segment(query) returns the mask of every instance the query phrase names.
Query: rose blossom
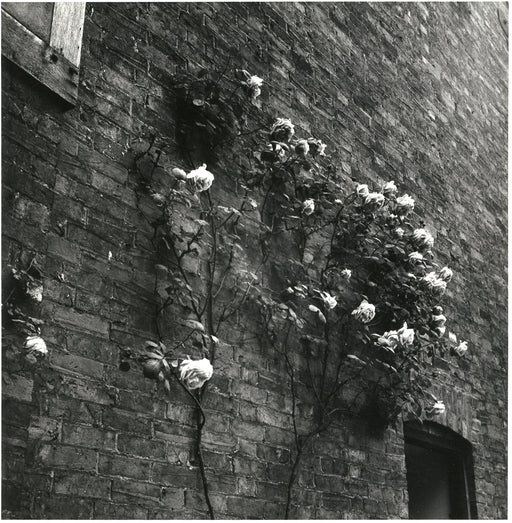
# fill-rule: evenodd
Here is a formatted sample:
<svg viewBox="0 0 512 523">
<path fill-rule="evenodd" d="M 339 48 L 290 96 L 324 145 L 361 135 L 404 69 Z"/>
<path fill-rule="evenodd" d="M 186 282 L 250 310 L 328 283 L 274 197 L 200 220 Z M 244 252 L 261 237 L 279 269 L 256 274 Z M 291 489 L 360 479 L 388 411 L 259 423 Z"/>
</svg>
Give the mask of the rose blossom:
<svg viewBox="0 0 512 523">
<path fill-rule="evenodd" d="M 28 282 L 26 292 L 28 296 L 32 299 L 37 302 L 41 302 L 43 298 L 43 285 L 41 284 L 36 283 L 32 282 Z"/>
<path fill-rule="evenodd" d="M 446 290 L 447 285 L 445 281 L 441 279 L 436 276 L 435 272 L 431 272 L 422 278 L 422 281 L 426 284 L 429 289 L 438 294 L 443 294 Z"/>
<path fill-rule="evenodd" d="M 295 151 L 297 155 L 301 156 L 305 156 L 308 154 L 309 150 L 309 145 L 307 140 L 303 139 L 302 139 L 297 142 L 297 143 L 295 147 Z"/>
<path fill-rule="evenodd" d="M 311 154 L 314 155 L 325 156 L 324 152 L 326 148 L 326 144 L 325 144 L 318 139 L 313 138 L 309 138 L 308 140 L 309 148 Z"/>
<path fill-rule="evenodd" d="M 260 89 L 263 82 L 263 79 L 257 76 L 253 75 L 247 80 L 246 84 L 251 90 L 253 99 L 256 99 L 261 93 L 261 89 Z"/>
<path fill-rule="evenodd" d="M 251 76 L 247 82 L 246 82 L 249 87 L 261 87 L 263 82 L 263 79 L 255 75 L 254 75 L 252 76 Z"/>
<path fill-rule="evenodd" d="M 370 194 L 370 192 L 367 184 L 359 184 L 356 188 L 356 192 L 360 197 L 365 198 Z"/>
<path fill-rule="evenodd" d="M 400 214 L 406 215 L 413 211 L 414 208 L 415 200 L 407 194 L 405 194 L 396 199 L 396 212 Z"/>
<path fill-rule="evenodd" d="M 412 236 L 413 241 L 419 248 L 426 249 L 432 249 L 434 242 L 434 238 L 426 229 L 420 228 L 414 230 Z"/>
<path fill-rule="evenodd" d="M 449 332 L 448 337 L 451 343 L 455 344 L 457 343 L 457 336 L 453 332 Z"/>
<path fill-rule="evenodd" d="M 445 325 L 446 321 L 446 317 L 442 314 L 433 314 L 431 318 L 431 323 L 435 329 L 436 328 L 441 327 Z"/>
<path fill-rule="evenodd" d="M 453 272 L 450 268 L 446 267 L 444 267 L 440 270 L 439 275 L 439 277 L 446 282 L 450 282 L 453 276 Z"/>
<path fill-rule="evenodd" d="M 399 227 L 396 229 L 395 229 L 394 233 L 398 238 L 402 238 L 404 236 L 405 232 L 403 228 Z"/>
<path fill-rule="evenodd" d="M 353 272 L 349 269 L 346 268 L 342 270 L 341 273 L 342 278 L 349 280 L 351 277 L 352 273 Z"/>
<path fill-rule="evenodd" d="M 205 358 L 198 360 L 192 360 L 189 357 L 181 362 L 179 367 L 180 379 L 188 389 L 193 390 L 202 387 L 204 383 L 212 377 L 213 373 L 213 368 L 209 360 Z"/>
<path fill-rule="evenodd" d="M 462 356 L 467 352 L 468 348 L 468 342 L 466 341 L 462 342 L 461 342 L 454 350 L 458 356 Z"/>
<path fill-rule="evenodd" d="M 171 172 L 173 175 L 179 179 L 185 180 L 187 178 L 187 174 L 186 173 L 183 169 L 179 168 L 173 168 Z"/>
<path fill-rule="evenodd" d="M 409 329 L 406 322 L 404 322 L 403 326 L 398 331 L 398 335 L 399 341 L 401 345 L 406 346 L 411 345 L 414 341 L 415 332 L 414 329 Z"/>
<path fill-rule="evenodd" d="M 48 353 L 48 350 L 46 344 L 42 338 L 38 336 L 28 336 L 24 343 L 24 348 L 28 350 L 31 353 L 38 353 L 44 356 Z"/>
<path fill-rule="evenodd" d="M 375 192 L 370 192 L 365 198 L 365 202 L 364 200 L 365 205 L 372 206 L 379 208 L 383 205 L 385 199 L 383 194 Z"/>
<path fill-rule="evenodd" d="M 210 172 L 206 170 L 206 164 L 202 164 L 198 169 L 193 170 L 187 174 L 187 178 L 192 184 L 197 192 L 201 192 L 209 189 L 211 186 L 214 179 L 214 175 Z"/>
<path fill-rule="evenodd" d="M 435 402 L 428 411 L 430 415 L 440 415 L 444 413 L 446 409 L 446 408 L 443 401 L 437 400 Z"/>
<path fill-rule="evenodd" d="M 436 327 L 434 330 L 437 335 L 439 338 L 443 337 L 446 331 L 446 327 L 444 325 L 440 327 Z"/>
<path fill-rule="evenodd" d="M 383 192 L 384 196 L 388 197 L 388 198 L 396 194 L 397 190 L 398 190 L 396 186 L 394 181 L 389 181 L 384 185 Z"/>
<path fill-rule="evenodd" d="M 363 299 L 359 306 L 351 313 L 355 318 L 363 323 L 369 323 L 375 316 L 375 305 L 371 304 L 365 299 Z"/>
<path fill-rule="evenodd" d="M 446 324 L 446 318 L 444 315 L 440 314 L 433 314 L 431 318 L 430 326 L 439 338 L 445 335 L 446 329 L 445 322 Z"/>
<path fill-rule="evenodd" d="M 308 199 L 303 202 L 302 207 L 302 213 L 306 215 L 307 216 L 311 215 L 314 212 L 315 208 L 315 203 L 313 199 Z"/>
<path fill-rule="evenodd" d="M 399 342 L 399 338 L 398 331 L 394 330 L 392 331 L 388 331 L 383 334 L 377 340 L 377 344 L 385 349 L 389 350 L 393 353 Z"/>
<path fill-rule="evenodd" d="M 271 141 L 275 141 L 288 142 L 294 134 L 294 126 L 289 119 L 283 118 L 278 118 L 276 122 L 273 125 L 271 131 Z"/>
<path fill-rule="evenodd" d="M 416 251 L 411 253 L 410 253 L 408 257 L 409 262 L 413 264 L 417 264 L 424 260 L 424 258 L 422 254 Z"/>
<path fill-rule="evenodd" d="M 320 298 L 321 298 L 325 306 L 329 311 L 337 306 L 337 302 L 336 298 L 332 296 L 328 293 L 326 291 L 322 291 L 320 294 Z"/>
</svg>

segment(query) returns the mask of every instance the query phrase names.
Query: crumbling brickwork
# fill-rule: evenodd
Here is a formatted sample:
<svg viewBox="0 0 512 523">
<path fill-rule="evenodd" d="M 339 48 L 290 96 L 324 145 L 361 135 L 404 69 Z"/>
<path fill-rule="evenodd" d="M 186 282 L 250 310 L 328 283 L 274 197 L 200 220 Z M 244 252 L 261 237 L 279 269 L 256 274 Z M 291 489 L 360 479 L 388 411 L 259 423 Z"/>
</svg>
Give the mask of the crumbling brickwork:
<svg viewBox="0 0 512 523">
<path fill-rule="evenodd" d="M 169 139 L 169 155 L 176 165 L 183 165 L 175 144 L 175 114 L 170 87 L 173 74 L 203 67 L 213 72 L 240 67 L 264 78 L 259 119 L 289 117 L 300 135 L 320 137 L 327 145 L 331 161 L 348 186 L 353 180 L 378 185 L 390 179 L 418 200 L 417 212 L 436 233 L 435 251 L 440 263 L 452 266 L 455 276 L 448 290 L 450 322 L 467 335 L 471 354 L 454 369 L 441 369 L 436 391 L 448 407 L 441 421 L 473 444 L 478 517 L 506 518 L 506 432 L 507 304 L 506 300 L 507 182 L 507 39 L 499 22 L 505 11 L 502 4 L 484 3 L 245 3 L 95 3 L 87 6 L 77 107 L 65 111 L 56 98 L 9 63 L 3 62 L 3 267 L 36 254 L 44 273 L 44 294 L 40 309 L 51 367 L 42 372 L 4 364 L 3 399 L 3 508 L 16 517 L 47 518 L 146 519 L 205 518 L 206 512 L 198 470 L 187 461 L 193 436 L 193 406 L 178 389 L 172 402 L 138 371 L 120 372 L 120 349 L 154 338 L 155 255 L 150 242 L 153 231 L 138 211 L 133 159 L 153 134 Z M 219 365 L 206 400 L 208 418 L 203 437 L 212 502 L 219 518 L 282 518 L 292 439 L 289 393 L 283 369 L 271 353 L 241 339 L 250 320 L 241 316 L 219 348 Z M 406 518 L 408 514 L 403 438 L 400 425 L 375 436 L 360 419 L 352 419 L 316 439 L 299 475 L 293 518 Z M 230 181 L 222 175 L 234 161 L 238 170 L 245 166 L 237 146 L 217 164 L 216 179 L 229 200 Z M 6 346 L 7 353 L 22 347 Z"/>
</svg>

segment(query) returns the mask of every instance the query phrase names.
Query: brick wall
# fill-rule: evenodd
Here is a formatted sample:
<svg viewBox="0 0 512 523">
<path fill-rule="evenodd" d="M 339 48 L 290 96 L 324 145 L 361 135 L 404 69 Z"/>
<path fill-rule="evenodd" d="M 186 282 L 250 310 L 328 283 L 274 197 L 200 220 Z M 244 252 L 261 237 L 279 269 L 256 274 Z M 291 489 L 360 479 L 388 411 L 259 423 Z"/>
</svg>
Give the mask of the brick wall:
<svg viewBox="0 0 512 523">
<path fill-rule="evenodd" d="M 119 371 L 120 349 L 154 338 L 154 288 L 156 256 L 150 242 L 153 231 L 138 212 L 133 158 L 154 134 L 169 142 L 169 161 L 182 165 L 175 143 L 171 74 L 204 67 L 213 70 L 241 67 L 265 79 L 259 112 L 255 110 L 254 125 L 282 115 L 293 119 L 299 136 L 318 135 L 328 146 L 329 158 L 348 188 L 351 178 L 376 184 L 391 179 L 417 200 L 417 212 L 436 233 L 436 254 L 441 264 L 449 264 L 456 274 L 448 292 L 450 323 L 469 335 L 469 360 L 441 376 L 435 390 L 449 407 L 442 422 L 473 443 L 478 514 L 482 518 L 506 518 L 506 352 L 507 41 L 499 21 L 504 3 L 443 4 L 275 3 L 129 4 L 88 4 L 85 24 L 78 106 L 65 112 L 55 97 L 7 63 L 3 62 L 3 266 L 37 254 L 44 272 L 44 298 L 38 312 L 46 322 L 42 331 L 50 349 L 49 364 L 36 371 L 13 364 L 19 344 L 7 345 L 4 352 L 3 411 L 4 510 L 20 518 L 204 518 L 206 513 L 198 468 L 188 463 L 194 434 L 192 405 L 178 390 L 172 403 L 141 373 Z M 207 399 L 208 419 L 204 435 L 205 460 L 213 504 L 219 518 L 282 518 L 292 443 L 289 394 L 283 368 L 270 352 L 242 339 L 251 319 L 241 317 L 219 347 L 219 364 Z M 407 518 L 407 496 L 401 427 L 375 435 L 359 420 L 349 419 L 316 440 L 299 476 L 294 518 Z M 242 170 L 241 152 L 234 147 L 215 165 L 220 198 L 230 199 L 229 169 Z"/>
</svg>

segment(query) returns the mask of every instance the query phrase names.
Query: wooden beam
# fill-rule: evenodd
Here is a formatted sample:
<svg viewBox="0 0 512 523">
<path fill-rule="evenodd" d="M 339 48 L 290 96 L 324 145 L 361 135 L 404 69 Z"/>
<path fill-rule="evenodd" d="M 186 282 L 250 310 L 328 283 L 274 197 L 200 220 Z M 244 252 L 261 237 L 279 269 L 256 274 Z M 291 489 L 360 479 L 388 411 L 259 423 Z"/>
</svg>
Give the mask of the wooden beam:
<svg viewBox="0 0 512 523">
<path fill-rule="evenodd" d="M 7 12 L 33 33 L 40 37 L 44 41 L 49 43 L 53 14 L 54 4 L 47 2 L 2 2 L 1 8 Z"/>
<path fill-rule="evenodd" d="M 6 12 L 2 9 L 2 55 L 17 65 L 57 94 L 64 100 L 70 104 L 75 105 L 77 100 L 78 90 L 78 68 L 61 54 L 58 50 L 44 42 L 37 36 L 31 32 Z"/>
<path fill-rule="evenodd" d="M 50 45 L 60 51 L 63 56 L 76 66 L 78 67 L 80 63 L 80 58 L 82 38 L 85 15 L 86 2 L 55 2 L 54 7 L 50 38 Z"/>
</svg>

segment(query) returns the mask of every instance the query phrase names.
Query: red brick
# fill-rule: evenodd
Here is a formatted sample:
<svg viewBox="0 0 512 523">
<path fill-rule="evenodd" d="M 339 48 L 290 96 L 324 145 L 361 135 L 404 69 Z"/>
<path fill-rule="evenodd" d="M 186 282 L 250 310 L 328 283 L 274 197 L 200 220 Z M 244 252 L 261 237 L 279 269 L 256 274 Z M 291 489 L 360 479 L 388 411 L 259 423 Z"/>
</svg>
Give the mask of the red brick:
<svg viewBox="0 0 512 523">
<path fill-rule="evenodd" d="M 75 355 L 75 354 L 62 353 L 54 351 L 52 355 L 52 362 L 55 367 L 71 371 L 76 374 L 83 375 L 98 379 L 102 379 L 105 373 L 105 369 L 103 364 L 94 360 Z"/>
<path fill-rule="evenodd" d="M 55 474 L 54 490 L 56 494 L 61 494 L 73 496 L 80 498 L 93 498 L 110 499 L 111 479 L 80 473 L 67 473 L 59 472 Z"/>
<path fill-rule="evenodd" d="M 139 498 L 151 498 L 158 502 L 161 496 L 161 487 L 150 483 L 123 479 L 114 479 L 112 486 L 112 497 L 114 501 L 117 499 L 124 499 L 124 496 L 118 496 L 117 494 L 123 494 Z"/>
<path fill-rule="evenodd" d="M 78 329 L 94 334 L 99 334 L 106 338 L 108 337 L 109 331 L 109 325 L 108 321 L 99 318 L 90 314 L 80 313 L 68 308 L 65 308 L 58 305 L 54 305 L 53 312 L 55 320 L 62 324 L 66 324 Z"/>
<path fill-rule="evenodd" d="M 147 509 L 140 507 L 135 504 L 131 504 L 123 505 L 101 501 L 94 501 L 94 519 L 111 520 L 115 520 L 120 519 L 124 520 L 133 519 L 147 519 Z"/>
<path fill-rule="evenodd" d="M 100 454 L 98 464 L 98 472 L 103 475 L 114 476 L 120 476 L 144 480 L 149 480 L 150 473 L 151 461 L 142 459 L 129 458 L 113 454 Z"/>
<path fill-rule="evenodd" d="M 47 517 L 53 519 L 61 519 L 63 514 L 68 514 L 70 518 L 77 519 L 88 519 L 92 517 L 92 513 L 93 501 L 90 499 L 81 499 L 74 496 L 63 496 L 53 494 L 42 497 L 39 501 L 35 509 L 35 517 Z"/>
<path fill-rule="evenodd" d="M 150 436 L 152 428 L 150 418 L 146 418 L 129 411 L 125 411 L 117 408 L 106 408 L 103 413 L 103 425 L 106 427 L 124 432 L 131 432 L 138 433 L 143 435 Z"/>
<path fill-rule="evenodd" d="M 117 445 L 119 452 L 137 456 L 145 457 L 155 459 L 165 459 L 165 442 L 154 440 L 144 439 L 139 436 L 128 434 L 119 434 L 118 437 Z"/>
<path fill-rule="evenodd" d="M 45 445 L 38 451 L 38 459 L 45 465 L 52 467 L 65 468 L 69 470 L 79 470 L 93 472 L 96 470 L 96 452 L 92 450 L 67 446 L 53 445 Z"/>
<path fill-rule="evenodd" d="M 33 384 L 33 380 L 23 376 L 10 374 L 9 376 L 7 373 L 3 379 L 2 392 L 5 396 L 9 396 L 18 400 L 30 402 L 32 398 Z"/>
<path fill-rule="evenodd" d="M 111 450 L 115 449 L 115 432 L 94 427 L 75 425 L 64 424 L 62 428 L 62 441 L 68 444 L 81 446 L 96 449 L 107 450 Z"/>
<path fill-rule="evenodd" d="M 151 474 L 152 481 L 160 483 L 167 486 L 183 488 L 195 488 L 198 483 L 198 468 L 189 468 L 184 465 L 180 466 L 168 463 L 162 463 L 154 462 Z"/>
<path fill-rule="evenodd" d="M 79 104 L 65 111 L 53 94 L 8 62 L 3 63 L 3 264 L 37 253 L 45 274 L 43 336 L 51 349 L 47 363 L 20 372 L 11 350 L 5 360 L 7 409 L 4 416 L 4 503 L 12 518 L 124 518 L 204 519 L 208 515 L 194 458 L 194 406 L 177 386 L 168 396 L 135 368 L 122 375 L 118 368 L 121 349 L 142 347 L 145 339 L 155 339 L 154 263 L 164 262 L 153 249 L 153 222 L 161 212 L 145 194 L 136 209 L 140 178 L 132 163 L 155 134 L 157 148 L 165 147 L 162 166 L 155 171 L 153 181 L 163 192 L 169 188 L 171 167 L 192 168 L 176 143 L 175 73 L 205 68 L 216 81 L 234 53 L 247 70 L 264 78 L 261 97 L 241 126 L 242 132 L 268 125 L 277 115 L 293 119 L 297 137 L 317 136 L 329 145 L 322 165 L 332 164 L 332 182 L 346 196 L 356 180 L 378 190 L 389 179 L 417 199 L 416 214 L 437 230 L 435 252 L 440 264 L 451 264 L 456 273 L 445 296 L 453 329 L 466 334 L 474 350 L 455 372 L 445 363 L 435 391 L 448 404 L 446 424 L 471 440 L 474 452 L 479 518 L 504 517 L 506 508 L 506 419 L 506 284 L 506 174 L 507 86 L 506 47 L 495 5 L 477 4 L 374 4 L 360 3 L 102 4 L 87 5 L 81 63 Z M 262 332 L 257 307 L 251 303 L 220 328 L 214 375 L 203 399 L 208 418 L 203 437 L 204 455 L 217 518 L 280 519 L 284 514 L 284 493 L 294 450 L 289 381 L 282 357 L 263 340 L 252 339 Z M 402 432 L 368 433 L 365 421 L 341 418 L 307 448 L 297 480 L 291 516 L 299 519 L 408 518 Z M 265 145 L 266 130 L 220 145 L 217 161 L 206 161 L 216 178 L 210 194 L 215 205 L 238 206 L 242 195 L 238 181 L 255 170 L 251 153 Z M 278 235 L 258 293 L 279 292 L 300 275 L 290 261 L 296 251 L 291 233 Z M 235 258 L 235 272 L 255 269 L 261 257 L 257 224 L 242 218 L 236 227 L 243 249 Z M 204 293 L 207 248 L 197 257 L 183 260 L 193 288 Z M 299 430 L 309 427 L 313 396 L 299 371 Z M 165 341 L 171 348 L 184 332 L 173 324 L 185 312 L 173 306 L 162 321 Z M 198 210 L 179 205 L 174 216 L 176 229 L 188 229 Z M 231 96 L 232 72 L 230 67 L 219 81 L 222 96 Z M 308 255 L 329 239 L 326 233 L 309 239 Z M 192 139 L 192 162 L 196 167 L 205 159 Z M 246 96 L 239 89 L 230 102 L 236 112 Z M 101 453 L 99 477 L 89 468 L 96 453 Z M 303 370 L 305 363 L 296 346 L 293 361 Z M 218 300 L 231 299 L 232 278 Z M 63 473 L 66 460 L 83 473 Z M 54 492 L 48 496 L 51 474 L 55 474 Z M 318 275 L 318 266 L 311 264 L 309 276 Z M 428 48 L 418 44 L 428 32 Z M 442 44 L 447 33 L 453 48 Z M 38 452 L 43 456 L 32 471 Z"/>
</svg>

